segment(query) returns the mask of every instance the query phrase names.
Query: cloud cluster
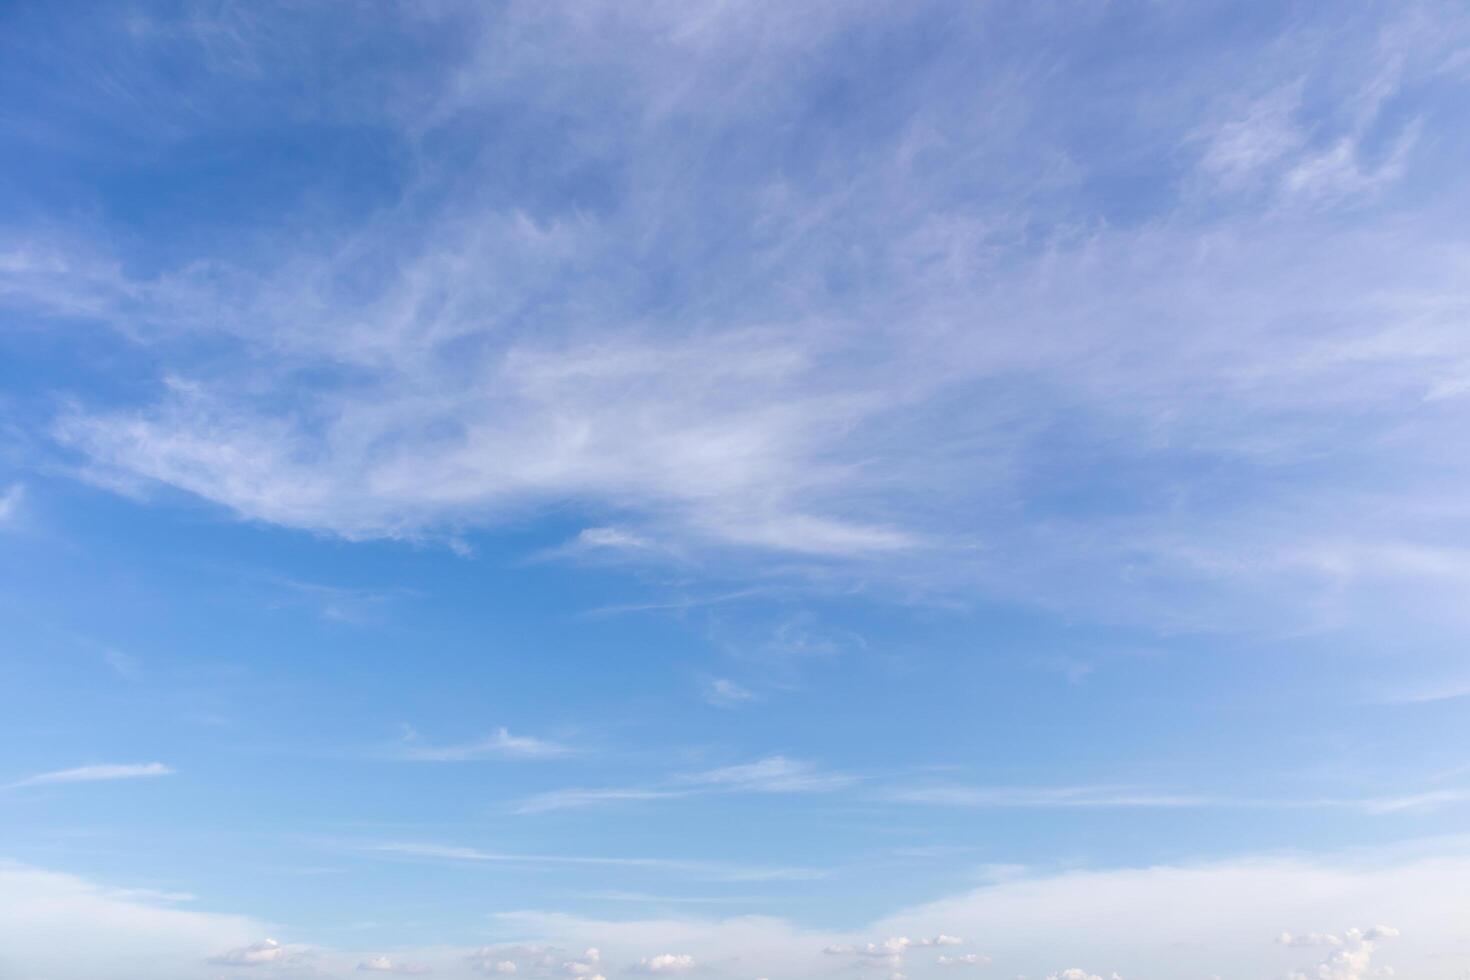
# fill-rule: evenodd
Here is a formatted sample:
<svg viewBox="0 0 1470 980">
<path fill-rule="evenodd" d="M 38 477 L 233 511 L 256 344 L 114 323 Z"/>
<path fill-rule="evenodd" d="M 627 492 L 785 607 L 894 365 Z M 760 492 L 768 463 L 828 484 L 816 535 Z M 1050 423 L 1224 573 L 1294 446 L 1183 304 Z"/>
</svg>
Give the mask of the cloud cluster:
<svg viewBox="0 0 1470 980">
<path fill-rule="evenodd" d="M 1380 941 L 1398 937 L 1399 930 L 1388 926 L 1377 926 L 1367 929 L 1350 929 L 1341 936 L 1330 933 L 1312 933 L 1302 934 L 1282 933 L 1277 941 L 1283 945 L 1297 947 L 1326 947 L 1331 950 L 1325 959 L 1310 971 L 1294 971 L 1287 980 L 1365 980 L 1370 977 L 1387 977 L 1395 974 L 1391 968 L 1373 969 L 1372 961 Z"/>
<path fill-rule="evenodd" d="M 485 947 L 471 954 L 466 960 L 475 970 L 495 976 L 522 976 L 532 978 L 576 978 L 580 980 L 605 980 L 601 972 L 601 953 L 597 947 L 589 947 L 578 957 L 569 957 L 556 947 L 547 946 Z"/>
<path fill-rule="evenodd" d="M 901 969 L 904 965 L 904 954 L 912 949 L 930 947 L 946 947 L 963 945 L 964 940 L 948 935 L 940 934 L 931 938 L 914 940 L 906 936 L 891 937 L 880 943 L 867 942 L 861 945 L 829 945 L 822 950 L 828 956 L 854 956 L 860 964 L 881 967 L 893 970 L 891 977 L 902 977 Z M 986 961 L 974 953 L 963 957 L 939 957 L 938 962 L 943 965 L 977 964 Z"/>
</svg>

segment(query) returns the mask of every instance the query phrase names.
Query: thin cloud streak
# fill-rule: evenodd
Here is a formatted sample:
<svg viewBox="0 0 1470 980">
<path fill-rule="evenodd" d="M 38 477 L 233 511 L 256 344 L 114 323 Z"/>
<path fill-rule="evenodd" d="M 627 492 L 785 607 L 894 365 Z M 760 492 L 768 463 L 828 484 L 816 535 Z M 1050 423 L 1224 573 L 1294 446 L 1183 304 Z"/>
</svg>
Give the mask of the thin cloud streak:
<svg viewBox="0 0 1470 980">
<path fill-rule="evenodd" d="M 9 784 L 3 788 L 14 789 L 33 786 L 162 777 L 173 774 L 177 771 L 161 762 L 139 764 L 98 764 L 37 774 Z"/>
<path fill-rule="evenodd" d="M 411 761 L 442 762 L 472 761 L 490 758 L 525 759 L 547 759 L 563 757 L 572 754 L 573 750 L 561 744 L 532 736 L 514 735 L 505 727 L 500 727 L 487 737 L 468 743 L 438 746 L 418 744 L 416 734 L 410 730 L 407 743 L 395 752 L 395 758 Z"/>
<path fill-rule="evenodd" d="M 776 755 L 754 762 L 677 775 L 663 783 L 647 786 L 562 789 L 528 797 L 513 805 L 512 812 L 520 814 L 537 814 L 559 810 L 584 808 L 626 802 L 640 802 L 722 794 L 787 794 L 830 793 L 845 789 L 859 782 L 859 778 L 851 774 L 821 770 L 813 764 Z"/>
<path fill-rule="evenodd" d="M 570 855 L 522 854 L 484 851 L 475 848 L 411 842 L 391 843 L 352 844 L 349 849 L 361 854 L 452 862 L 622 868 L 640 868 L 733 882 L 740 881 L 812 880 L 826 877 L 826 871 L 809 868 L 778 868 L 664 858 L 582 856 Z"/>
<path fill-rule="evenodd" d="M 1441 790 L 1383 796 L 1304 799 L 1159 793 L 1119 787 L 985 787 L 950 785 L 897 789 L 885 792 L 881 798 L 897 803 L 980 809 L 1185 809 L 1234 808 L 1279 809 L 1325 808 L 1353 810 L 1368 814 L 1385 814 L 1426 810 L 1470 800 L 1470 790 Z"/>
</svg>

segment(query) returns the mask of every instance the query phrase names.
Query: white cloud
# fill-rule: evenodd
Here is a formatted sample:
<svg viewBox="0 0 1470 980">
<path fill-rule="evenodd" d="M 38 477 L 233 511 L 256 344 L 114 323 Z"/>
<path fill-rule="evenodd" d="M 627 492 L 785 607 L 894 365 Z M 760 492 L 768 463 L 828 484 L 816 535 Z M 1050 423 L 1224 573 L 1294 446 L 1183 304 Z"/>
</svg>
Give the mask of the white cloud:
<svg viewBox="0 0 1470 980">
<path fill-rule="evenodd" d="M 1427 136 L 1449 109 L 1423 97 L 1464 43 L 1465 18 L 1447 6 L 1382 9 L 1323 41 L 1310 17 L 1247 58 L 1229 45 L 1178 69 L 1167 85 L 1111 101 L 1069 72 L 1039 72 L 1016 48 L 975 59 L 993 32 L 966 18 L 931 70 L 900 78 L 890 100 L 911 110 L 903 127 L 832 131 L 831 173 L 734 166 L 706 148 L 731 131 L 766 133 L 770 158 L 810 149 L 774 119 L 805 118 L 815 94 L 776 51 L 807 50 L 842 21 L 880 26 L 891 11 L 866 6 L 799 14 L 763 5 L 759 16 L 699 4 L 693 12 L 646 15 L 486 9 L 463 22 L 465 59 L 416 79 L 402 109 L 371 108 L 372 121 L 406 148 L 492 103 L 567 121 L 567 167 L 646 175 L 617 185 L 601 208 L 541 195 L 494 201 L 416 167 L 404 199 L 309 241 L 284 224 L 256 250 L 188 256 L 150 278 L 62 232 L 17 230 L 0 249 L 0 294 L 32 314 L 101 319 L 163 362 L 154 398 L 70 404 L 54 424 L 56 439 L 86 456 L 85 475 L 108 485 L 160 482 L 207 498 L 245 518 L 346 536 L 442 540 L 548 511 L 574 515 L 577 550 L 810 583 L 857 582 L 902 597 L 989 595 L 1172 627 L 1231 628 L 1243 603 L 1260 619 L 1372 615 L 1307 568 L 1277 559 L 1313 540 L 1371 540 L 1411 545 L 1436 536 L 1412 516 L 1463 497 L 1464 466 L 1440 451 L 1464 426 L 1464 404 L 1421 399 L 1467 376 L 1459 186 Z M 1118 480 L 1131 504 L 1103 517 L 1045 505 L 1037 486 L 1077 486 L 1100 471 Z M 1462 571 L 1386 569 L 1442 618 L 1459 616 Z M 1120 219 L 1093 189 L 1140 162 L 1151 161 L 1140 213 Z M 1127 160 L 1073 142 L 1070 112 L 1129 133 Z M 1224 196 L 1173 194 L 1193 170 Z M 201 334 L 240 356 L 198 358 Z M 599 67 L 571 77 L 547 74 L 582 57 Z M 511 126 L 497 136 L 513 146 L 545 135 Z M 1411 585 L 1425 576 L 1442 584 L 1432 599 Z M 1058 448 L 1085 433 L 1085 459 Z M 1369 197 L 1391 212 L 1366 214 L 1351 205 Z M 930 88 L 946 69 L 970 84 Z M 1218 495 L 1222 484 L 1273 492 Z M 979 180 L 994 194 L 955 193 Z"/>
<path fill-rule="evenodd" d="M 418 761 L 469 761 L 488 758 L 508 758 L 531 759 L 553 758 L 569 754 L 571 749 L 557 743 L 536 737 L 511 734 L 507 728 L 500 727 L 487 737 L 471 742 L 457 745 L 435 746 L 419 744 L 417 734 L 410 728 L 407 732 L 404 745 L 397 752 L 400 758 Z"/>
<path fill-rule="evenodd" d="M 1334 934 L 1313 933 L 1295 934 L 1284 932 L 1278 937 L 1277 942 L 1283 945 L 1302 947 L 1329 946 L 1342 946 L 1342 939 Z"/>
<path fill-rule="evenodd" d="M 810 880 L 823 877 L 825 873 L 817 869 L 794 867 L 775 867 L 657 857 L 612 857 L 583 855 L 523 854 L 486 851 L 474 848 L 424 843 L 398 842 L 347 845 L 360 854 L 400 858 L 473 863 L 582 866 L 590 868 L 641 868 L 716 880 L 745 881 Z"/>
<path fill-rule="evenodd" d="M 620 803 L 675 799 L 708 794 L 741 793 L 821 793 L 841 790 L 857 782 L 857 778 L 847 774 L 822 770 L 814 764 L 777 755 L 751 762 L 697 772 L 680 774 L 665 782 L 647 786 L 563 789 L 535 795 L 518 801 L 513 807 L 514 813 L 531 814 Z"/>
<path fill-rule="evenodd" d="M 98 764 L 37 774 L 9 784 L 6 788 L 12 789 L 32 786 L 159 777 L 174 774 L 175 770 L 161 763 L 153 762 L 142 764 Z"/>
<path fill-rule="evenodd" d="M 200 963 L 220 949 L 244 947 L 264 932 L 264 925 L 246 917 L 178 909 L 174 896 L 160 896 L 145 889 L 110 889 L 76 876 L 0 862 L 0 971 L 8 976 L 79 980 L 106 976 L 110 980 L 192 980 L 200 975 Z"/>
<path fill-rule="evenodd" d="M 933 785 L 895 789 L 885 793 L 885 798 L 900 802 L 946 806 L 990 808 L 1169 808 L 1231 805 L 1238 802 L 1227 798 L 1140 791 L 1123 787 L 1091 786 L 1035 787 L 982 787 L 958 785 Z"/>
<path fill-rule="evenodd" d="M 1283 934 L 1281 941 L 1287 945 L 1304 945 L 1327 946 L 1333 949 L 1325 959 L 1308 972 L 1298 971 L 1291 973 L 1287 980 L 1364 980 L 1369 977 L 1388 977 L 1394 974 L 1394 970 L 1386 968 L 1374 970 L 1372 963 L 1379 942 L 1399 936 L 1398 930 L 1391 927 L 1380 926 L 1366 930 L 1350 929 L 1341 937 L 1330 934 L 1308 934 L 1308 942 L 1298 942 L 1289 934 Z"/>
<path fill-rule="evenodd" d="M 933 785 L 885 790 L 883 798 L 897 802 L 941 806 L 1007 809 L 1175 809 L 1179 808 L 1252 809 L 1342 809 L 1377 815 L 1434 809 L 1470 800 L 1470 791 L 1459 789 L 1439 789 L 1380 796 L 1354 797 L 1258 797 L 1160 792 L 1112 786 L 1013 787 L 986 787 L 955 785 Z"/>
<path fill-rule="evenodd" d="M 941 966 L 951 967 L 984 966 L 990 964 L 990 958 L 982 954 L 972 953 L 953 955 L 941 955 L 936 958 L 936 963 Z"/>
<path fill-rule="evenodd" d="M 1251 102 L 1237 115 L 1217 123 L 1198 134 L 1206 143 L 1200 166 L 1229 190 L 1259 178 L 1264 171 L 1301 146 L 1307 137 L 1292 117 L 1298 112 L 1301 98 L 1300 85 L 1292 84 L 1265 95 Z"/>
<path fill-rule="evenodd" d="M 641 959 L 635 968 L 636 972 L 660 974 L 682 972 L 694 969 L 696 963 L 693 955 L 665 953 Z"/>
<path fill-rule="evenodd" d="M 0 525 L 6 524 L 17 518 L 24 497 L 25 487 L 19 483 L 14 483 L 0 492 Z"/>
<path fill-rule="evenodd" d="M 588 947 L 580 958 L 568 959 L 561 964 L 560 972 L 567 976 L 581 978 L 588 980 L 604 980 L 599 968 L 601 960 L 601 954 L 599 949 L 595 947 Z"/>
<path fill-rule="evenodd" d="M 403 963 L 422 964 L 440 977 L 503 976 L 547 980 L 602 976 L 608 963 L 685 965 L 690 956 L 696 973 L 735 980 L 752 976 L 851 977 L 855 961 L 924 980 L 984 961 L 955 947 L 951 936 L 984 934 L 994 976 L 1046 976 L 1055 962 L 1106 963 L 1110 969 L 1056 977 L 1156 976 L 1294 977 L 1309 980 L 1366 980 L 1391 966 L 1416 980 L 1460 980 L 1465 961 L 1451 954 L 1470 940 L 1457 900 L 1470 869 L 1463 842 L 1439 841 L 1388 852 L 1338 855 L 1334 860 L 1245 859 L 1231 862 L 1011 878 L 891 916 L 867 927 L 891 938 L 876 942 L 763 917 L 592 920 L 541 911 L 494 914 L 495 929 L 535 938 L 524 945 L 403 950 Z M 61 980 L 196 980 L 202 962 L 242 968 L 300 967 L 326 974 L 346 974 L 384 954 L 262 942 L 263 925 L 250 919 L 187 912 L 117 895 L 74 877 L 0 865 L 0 960 L 10 973 Z M 1301 963 L 1312 946 L 1273 941 L 1284 922 L 1372 921 L 1380 915 L 1405 927 L 1402 937 L 1388 927 L 1300 933 L 1322 953 L 1316 963 Z M 915 955 L 918 948 L 944 948 L 944 963 Z M 680 950 L 668 959 L 648 955 L 648 949 Z"/>
<path fill-rule="evenodd" d="M 121 677 L 128 679 L 135 679 L 141 674 L 141 664 L 137 658 L 122 651 L 109 648 L 103 651 L 102 655 L 105 663 Z"/>
<path fill-rule="evenodd" d="M 832 944 L 825 947 L 823 953 L 830 956 L 851 956 L 897 970 L 903 966 L 905 953 L 912 948 L 937 947 L 963 945 L 963 940 L 949 935 L 940 934 L 932 938 L 915 940 L 906 936 L 892 937 L 880 943 L 869 942 L 861 945 Z M 948 957 L 940 957 L 940 963 L 947 966 Z M 963 958 L 952 960 L 957 963 Z M 969 962 L 978 962 L 972 958 Z"/>
<path fill-rule="evenodd" d="M 573 788 L 550 791 L 524 798 L 513 805 L 513 812 L 526 815 L 537 814 L 569 809 L 578 809 L 627 802 L 639 802 L 677 798 L 689 796 L 692 792 L 667 789 L 630 787 L 614 788 Z"/>
<path fill-rule="evenodd" d="M 574 543 L 578 548 L 591 549 L 605 549 L 620 550 L 624 549 L 643 550 L 656 547 L 651 541 L 630 531 L 613 527 L 584 528 L 577 536 Z"/>
<path fill-rule="evenodd" d="M 208 963 L 216 965 L 250 967 L 281 964 L 286 962 L 293 955 L 290 950 L 274 939 L 268 938 L 261 941 L 234 948 L 212 956 L 207 959 Z"/>
<path fill-rule="evenodd" d="M 379 955 L 358 963 L 357 970 L 364 972 L 378 972 L 405 975 L 415 975 L 429 973 L 430 969 L 426 966 L 393 960 L 387 956 Z"/>
<path fill-rule="evenodd" d="M 843 773 L 825 771 L 808 762 L 775 755 L 752 762 L 687 774 L 679 777 L 679 781 L 738 792 L 785 793 L 828 792 L 850 786 L 857 778 Z"/>
<path fill-rule="evenodd" d="M 738 706 L 755 700 L 755 694 L 747 688 L 730 679 L 717 677 L 708 679 L 703 683 L 703 696 L 708 703 L 722 707 Z"/>
<path fill-rule="evenodd" d="M 544 946 L 502 946 L 498 947 L 484 947 L 467 955 L 465 959 L 471 968 L 480 972 L 497 976 L 513 976 L 526 972 L 534 976 L 543 976 L 552 971 L 562 962 L 554 949 Z"/>
</svg>

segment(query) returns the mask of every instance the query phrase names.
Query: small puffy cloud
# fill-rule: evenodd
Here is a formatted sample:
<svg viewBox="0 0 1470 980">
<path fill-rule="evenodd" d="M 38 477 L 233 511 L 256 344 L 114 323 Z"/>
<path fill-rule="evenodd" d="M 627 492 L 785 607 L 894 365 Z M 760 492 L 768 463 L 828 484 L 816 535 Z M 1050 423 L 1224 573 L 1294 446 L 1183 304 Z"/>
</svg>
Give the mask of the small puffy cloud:
<svg viewBox="0 0 1470 980">
<path fill-rule="evenodd" d="M 410 963 L 396 962 L 386 956 L 379 955 L 358 963 L 357 970 L 363 972 L 375 972 L 402 975 L 418 975 L 430 972 L 428 967 Z"/>
<path fill-rule="evenodd" d="M 208 958 L 207 962 L 214 965 L 250 967 L 274 964 L 285 962 L 288 956 L 287 948 L 274 939 L 267 938 L 260 942 L 236 948 Z"/>
<path fill-rule="evenodd" d="M 557 963 L 554 951 L 547 947 L 537 946 L 512 946 L 508 947 L 484 947 L 470 954 L 466 959 L 472 968 L 493 976 L 512 976 L 521 972 L 521 964 L 534 971 L 544 971 L 555 967 Z"/>
<path fill-rule="evenodd" d="M 694 968 L 696 964 L 693 955 L 666 953 L 642 959 L 635 968 L 635 972 L 658 974 L 676 973 L 686 971 Z"/>
<path fill-rule="evenodd" d="M 1084 970 L 1075 967 L 1047 975 L 1047 980 L 1105 980 L 1102 976 L 1089 973 Z M 1112 973 L 1106 980 L 1122 980 L 1117 973 Z"/>
</svg>

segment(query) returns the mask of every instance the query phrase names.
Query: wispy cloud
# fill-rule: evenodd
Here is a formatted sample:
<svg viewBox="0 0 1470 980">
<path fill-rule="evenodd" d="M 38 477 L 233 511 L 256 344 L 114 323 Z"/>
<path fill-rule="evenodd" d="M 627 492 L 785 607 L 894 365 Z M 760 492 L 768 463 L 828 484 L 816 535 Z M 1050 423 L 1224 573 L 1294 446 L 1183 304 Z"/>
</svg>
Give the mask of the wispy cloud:
<svg viewBox="0 0 1470 980">
<path fill-rule="evenodd" d="M 103 661 L 120 677 L 131 680 L 139 677 L 142 671 L 141 662 L 135 657 L 118 649 L 110 648 L 105 648 L 102 652 Z"/>
<path fill-rule="evenodd" d="M 174 774 L 174 769 L 162 763 L 153 762 L 142 764 L 98 764 L 37 774 L 9 784 L 5 788 L 11 789 L 33 786 L 160 777 Z"/>
<path fill-rule="evenodd" d="M 764 793 L 775 794 L 823 793 L 839 791 L 858 782 L 858 777 L 848 774 L 823 770 L 812 763 L 776 755 L 753 762 L 676 775 L 661 783 L 645 786 L 562 789 L 527 797 L 514 804 L 513 811 L 522 814 L 533 814 L 629 802 L 675 799 L 714 794 Z"/>
<path fill-rule="evenodd" d="M 0 526 L 9 523 L 18 516 L 25 492 L 23 484 L 15 483 L 0 491 Z"/>
<path fill-rule="evenodd" d="M 911 110 L 875 129 L 861 99 L 838 106 L 777 51 L 813 52 L 809 69 L 838 84 L 846 25 L 901 26 L 894 8 L 790 16 L 791 41 L 731 12 L 577 17 L 487 7 L 450 16 L 466 40 L 454 65 L 400 79 L 404 106 L 354 105 L 411 164 L 400 195 L 360 221 L 304 238 L 288 220 L 258 236 L 261 246 L 155 264 L 146 276 L 79 233 L 17 228 L 0 247 L 0 293 L 33 316 L 97 320 L 149 349 L 167 368 L 141 396 L 67 403 L 50 433 L 84 460 L 89 479 L 175 486 L 249 519 L 348 537 L 450 541 L 525 513 L 571 512 L 580 526 L 568 549 L 746 579 L 861 582 L 890 596 L 991 596 L 1149 622 L 1229 628 L 1243 603 L 1259 619 L 1316 616 L 1338 585 L 1278 556 L 1334 535 L 1411 544 L 1428 536 L 1411 514 L 1438 505 L 1465 473 L 1439 450 L 1464 426 L 1465 290 L 1454 204 L 1465 192 L 1440 169 L 1415 170 L 1433 150 L 1429 126 L 1455 127 L 1460 109 L 1424 94 L 1453 73 L 1464 25 L 1383 10 L 1326 46 L 1313 30 L 1290 31 L 1266 54 L 1232 62 L 1222 87 L 1218 57 L 1175 69 L 1166 88 L 1112 101 L 1072 66 L 1041 72 L 1018 45 L 996 48 L 992 7 L 956 15 L 925 71 L 899 74 L 886 98 Z M 592 207 L 541 172 L 520 173 L 525 197 L 472 193 L 414 149 L 428 139 L 483 153 L 466 122 L 509 106 L 499 140 L 543 149 L 545 117 L 566 121 L 555 154 L 605 195 Z M 1049 489 L 1090 485 L 1101 472 L 1127 503 L 1100 515 Z M 1385 568 L 1392 581 L 1436 580 L 1435 616 L 1457 616 L 1453 572 Z M 1053 44 L 1093 36 L 1087 17 L 1065 27 L 1037 13 L 1011 26 Z M 1120 147 L 1084 143 L 1059 118 L 1110 120 Z M 818 119 L 825 165 L 774 169 L 760 161 L 806 159 Z M 707 151 L 736 132 L 764 135 L 733 159 Z M 568 79 L 548 67 L 584 55 L 606 69 Z M 237 356 L 200 357 L 200 336 Z M 220 92 L 191 92 L 190 114 Z M 1273 489 L 1222 496 L 1220 485 Z"/>
<path fill-rule="evenodd" d="M 469 761 L 491 758 L 520 759 L 544 759 L 562 757 L 572 753 L 572 749 L 559 743 L 531 736 L 512 734 L 506 727 L 500 727 L 484 738 L 465 743 L 446 745 L 429 745 L 421 743 L 416 732 L 409 728 L 403 743 L 394 753 L 397 758 L 414 761 L 444 762 Z"/>
<path fill-rule="evenodd" d="M 1218 794 L 1169 793 L 1114 786 L 1026 787 L 987 787 L 956 785 L 941 785 L 885 790 L 882 797 L 895 802 L 983 809 L 1099 809 L 1204 808 L 1309 809 L 1316 808 L 1353 810 L 1368 814 L 1386 814 L 1427 810 L 1470 800 L 1470 790 L 1446 789 L 1371 796 L 1312 797 L 1276 797 Z"/>
<path fill-rule="evenodd" d="M 709 703 L 719 707 L 732 707 L 756 701 L 756 695 L 746 687 L 728 678 L 717 677 L 706 679 L 701 686 L 704 699 Z"/>
<path fill-rule="evenodd" d="M 812 763 L 776 755 L 753 762 L 690 773 L 675 778 L 679 782 L 730 792 L 790 793 L 829 792 L 851 786 L 858 778 L 849 774 L 823 770 Z"/>
<path fill-rule="evenodd" d="M 899 802 L 977 808 L 1104 808 L 1197 807 L 1228 804 L 1228 800 L 1205 796 L 1162 794 L 1117 787 L 983 787 L 956 785 L 945 785 L 897 789 L 885 792 L 885 798 Z"/>
<path fill-rule="evenodd" d="M 300 951 L 284 945 L 273 939 L 267 938 L 258 942 L 228 950 L 207 958 L 206 962 L 215 965 L 246 967 L 284 964 L 300 957 Z"/>
<path fill-rule="evenodd" d="M 351 849 L 361 854 L 450 862 L 620 868 L 639 868 L 726 881 L 754 881 L 807 880 L 824 877 L 826 873 L 818 869 L 771 867 L 653 857 L 614 857 L 571 855 L 525 854 L 486 851 L 474 848 L 423 843 L 389 843 L 352 844 Z"/>
<path fill-rule="evenodd" d="M 572 788 L 549 791 L 524 798 L 513 805 L 513 812 L 528 815 L 563 810 L 588 808 L 627 802 L 643 802 L 657 800 L 674 799 L 695 795 L 697 791 L 690 789 L 683 790 L 667 788 L 641 787 L 606 787 L 602 788 Z"/>
</svg>

